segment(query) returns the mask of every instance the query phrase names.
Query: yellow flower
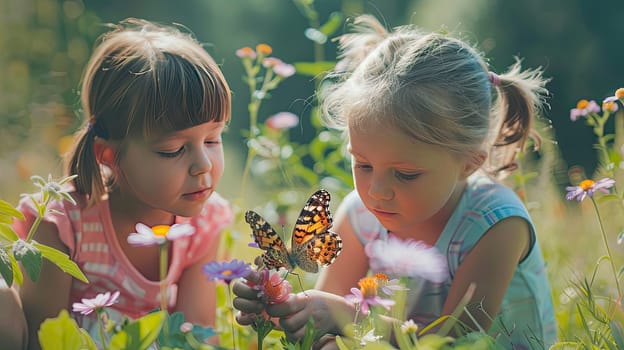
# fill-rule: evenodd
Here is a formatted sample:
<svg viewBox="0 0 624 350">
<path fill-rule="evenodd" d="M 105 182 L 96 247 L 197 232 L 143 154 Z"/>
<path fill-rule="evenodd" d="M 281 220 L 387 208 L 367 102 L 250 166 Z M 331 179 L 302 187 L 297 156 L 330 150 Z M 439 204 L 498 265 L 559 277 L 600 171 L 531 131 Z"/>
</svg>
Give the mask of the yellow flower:
<svg viewBox="0 0 624 350">
<path fill-rule="evenodd" d="M 360 285 L 360 290 L 365 298 L 373 298 L 378 295 L 377 294 L 378 285 L 377 280 L 375 277 L 365 277 L 361 279 L 360 279 L 358 283 L 359 287 Z"/>
</svg>

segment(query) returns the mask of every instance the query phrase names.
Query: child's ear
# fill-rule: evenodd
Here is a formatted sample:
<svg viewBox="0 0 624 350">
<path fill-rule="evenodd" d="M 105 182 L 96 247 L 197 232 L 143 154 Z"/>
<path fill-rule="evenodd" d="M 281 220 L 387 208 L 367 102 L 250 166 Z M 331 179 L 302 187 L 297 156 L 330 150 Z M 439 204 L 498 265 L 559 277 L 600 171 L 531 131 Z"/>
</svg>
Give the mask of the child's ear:
<svg viewBox="0 0 624 350">
<path fill-rule="evenodd" d="M 485 151 L 479 151 L 470 154 L 466 157 L 464 165 L 463 174 L 466 178 L 469 176 L 481 167 L 484 163 L 486 161 L 487 155 Z"/>
<path fill-rule="evenodd" d="M 117 149 L 112 143 L 102 140 L 96 138 L 94 145 L 94 149 L 95 155 L 97 162 L 108 167 L 112 169 L 115 164 L 117 156 Z"/>
</svg>

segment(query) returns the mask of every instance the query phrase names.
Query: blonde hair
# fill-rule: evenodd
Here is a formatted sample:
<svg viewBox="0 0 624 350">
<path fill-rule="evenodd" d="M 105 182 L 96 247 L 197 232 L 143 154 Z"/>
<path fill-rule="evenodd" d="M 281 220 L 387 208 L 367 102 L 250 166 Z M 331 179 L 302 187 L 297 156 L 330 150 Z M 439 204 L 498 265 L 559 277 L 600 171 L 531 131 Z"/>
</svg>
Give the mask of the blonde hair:
<svg viewBox="0 0 624 350">
<path fill-rule="evenodd" d="M 522 70 L 518 59 L 506 73 L 498 75 L 491 74 L 481 54 L 465 42 L 449 35 L 423 32 L 413 26 L 403 26 L 390 33 L 373 16 L 363 15 L 353 21 L 353 32 L 339 37 L 340 58 L 335 71 L 330 77 L 334 82 L 320 92 L 325 120 L 328 126 L 345 130 L 348 124 L 354 126 L 371 123 L 377 127 L 390 125 L 422 142 L 443 147 L 454 153 L 465 155 L 485 150 L 489 153 L 488 160 L 483 167 L 488 173 L 501 176 L 514 169 L 518 151 L 523 149 L 528 135 L 535 136 L 537 146 L 540 138 L 532 132 L 532 121 L 543 103 L 543 97 L 547 92 L 541 70 Z"/>
<path fill-rule="evenodd" d="M 100 199 L 113 179 L 105 175 L 96 160 L 94 150 L 94 137 L 122 142 L 128 137 L 148 137 L 155 133 L 180 130 L 211 121 L 229 121 L 231 108 L 230 89 L 215 61 L 191 35 L 178 29 L 130 17 L 114 26 L 112 30 L 102 35 L 84 71 L 81 90 L 81 101 L 83 112 L 87 118 L 85 126 L 77 132 L 73 149 L 66 156 L 68 173 L 78 175 L 74 182 L 76 191 L 87 196 L 90 204 Z"/>
</svg>

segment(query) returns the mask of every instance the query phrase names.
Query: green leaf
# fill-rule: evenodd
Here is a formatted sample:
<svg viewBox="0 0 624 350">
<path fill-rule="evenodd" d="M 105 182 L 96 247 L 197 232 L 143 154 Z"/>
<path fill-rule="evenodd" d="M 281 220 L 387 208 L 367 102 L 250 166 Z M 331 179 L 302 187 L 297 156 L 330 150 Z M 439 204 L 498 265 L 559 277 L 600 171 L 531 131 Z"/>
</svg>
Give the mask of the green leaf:
<svg viewBox="0 0 624 350">
<path fill-rule="evenodd" d="M 51 318 L 46 320 L 41 324 L 38 335 L 42 350 L 97 350 L 95 343 L 86 333 L 79 328 L 75 321 L 71 318 L 66 310 L 62 310 L 56 318 Z"/>
<path fill-rule="evenodd" d="M 343 21 L 343 14 L 340 12 L 332 12 L 329 17 L 329 18 L 318 30 L 327 36 L 331 35 L 341 28 Z"/>
<path fill-rule="evenodd" d="M 14 242 L 18 240 L 19 238 L 17 234 L 10 225 L 4 223 L 0 223 L 0 236 L 4 238 L 8 241 L 10 242 Z"/>
<path fill-rule="evenodd" d="M 624 349 L 624 333 L 622 325 L 617 321 L 612 319 L 609 323 L 609 324 L 613 337 L 618 349 Z"/>
<path fill-rule="evenodd" d="M 119 332 L 112 337 L 109 344 L 109 350 L 144 350 L 154 342 L 158 336 L 163 325 L 165 317 L 165 312 L 161 311 L 158 312 L 150 313 L 133 322 L 128 324 Z"/>
<path fill-rule="evenodd" d="M 11 258 L 11 262 L 13 273 L 13 281 L 18 285 L 22 285 L 23 283 L 23 276 L 22 271 L 15 257 L 9 254 L 10 260 Z"/>
<path fill-rule="evenodd" d="M 343 339 L 339 336 L 337 336 L 335 340 L 337 345 L 340 350 L 349 350 L 349 347 L 344 343 Z"/>
<path fill-rule="evenodd" d="M 452 342 L 454 339 L 448 336 L 443 336 L 436 334 L 427 334 L 419 339 L 419 348 L 421 347 L 425 349 L 440 349 L 444 346 Z"/>
<path fill-rule="evenodd" d="M 0 223 L 5 223 L 10 224 L 13 222 L 13 218 L 16 218 L 20 220 L 24 220 L 24 217 L 22 213 L 7 202 L 3 200 L 0 200 Z"/>
<path fill-rule="evenodd" d="M 471 332 L 458 338 L 453 345 L 453 349 L 462 350 L 505 350 L 501 345 L 496 343 L 495 339 L 486 333 L 480 332 Z"/>
<path fill-rule="evenodd" d="M 4 248 L 0 248 L 0 274 L 5 281 L 8 286 L 11 287 L 13 283 L 13 267 L 10 255 L 6 252 Z"/>
<path fill-rule="evenodd" d="M 333 69 L 336 63 L 337 62 L 331 61 L 319 61 L 317 62 L 300 62 L 294 63 L 295 68 L 297 73 L 305 76 L 316 77 L 319 75 L 324 75 Z"/>
<path fill-rule="evenodd" d="M 86 283 L 90 283 L 86 277 L 75 262 L 70 259 L 68 255 L 54 248 L 41 244 L 37 242 L 33 241 L 33 245 L 41 251 L 41 255 L 59 267 L 63 271 L 69 274 L 75 278 Z"/>
<path fill-rule="evenodd" d="M 12 251 L 13 255 L 17 261 L 20 261 L 30 279 L 34 282 L 38 280 L 41 271 L 42 261 L 42 256 L 41 251 L 37 248 L 33 244 L 20 239 L 19 239 L 13 244 Z"/>
</svg>

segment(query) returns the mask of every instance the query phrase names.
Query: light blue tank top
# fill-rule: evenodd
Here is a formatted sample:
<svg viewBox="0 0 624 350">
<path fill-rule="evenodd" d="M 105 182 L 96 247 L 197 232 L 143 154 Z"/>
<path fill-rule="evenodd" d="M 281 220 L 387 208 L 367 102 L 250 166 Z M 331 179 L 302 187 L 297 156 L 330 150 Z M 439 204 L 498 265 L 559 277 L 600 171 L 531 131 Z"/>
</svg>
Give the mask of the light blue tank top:
<svg viewBox="0 0 624 350">
<path fill-rule="evenodd" d="M 499 314 L 495 318 L 489 331 L 501 345 L 509 349 L 534 349 L 547 348 L 557 340 L 557 331 L 549 284 L 541 251 L 535 235 L 535 227 L 524 205 L 511 189 L 481 174 L 475 174 L 469 178 L 467 186 L 460 200 L 435 245 L 438 250 L 446 255 L 450 278 L 440 284 L 413 277 L 409 284 L 407 315 L 416 322 L 425 326 L 441 316 L 442 308 L 454 276 L 461 262 L 489 228 L 502 219 L 514 216 L 524 218 L 529 224 L 531 231 L 531 247 L 529 253 L 517 267 L 509 287 L 504 296 Z M 386 239 L 389 233 L 364 205 L 355 190 L 345 197 L 343 203 L 347 208 L 350 221 L 355 233 L 363 244 L 375 239 Z"/>
</svg>

